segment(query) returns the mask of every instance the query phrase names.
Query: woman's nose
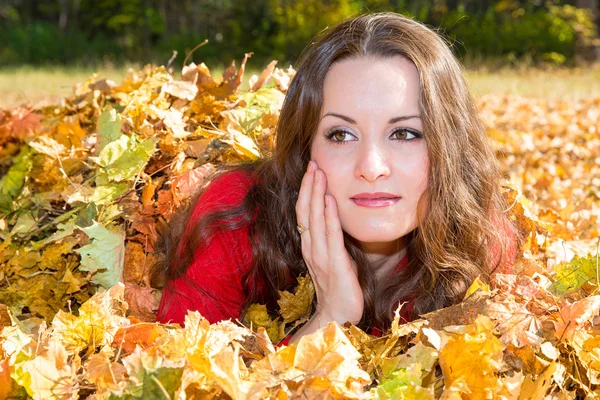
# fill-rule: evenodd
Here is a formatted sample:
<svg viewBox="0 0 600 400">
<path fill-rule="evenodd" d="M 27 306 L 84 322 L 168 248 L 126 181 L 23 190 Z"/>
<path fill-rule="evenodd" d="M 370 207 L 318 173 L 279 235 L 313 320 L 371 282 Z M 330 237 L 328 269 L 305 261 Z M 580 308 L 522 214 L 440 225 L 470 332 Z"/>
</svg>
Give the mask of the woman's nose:
<svg viewBox="0 0 600 400">
<path fill-rule="evenodd" d="M 389 176 L 390 172 L 390 169 L 386 153 L 382 146 L 377 144 L 370 144 L 365 146 L 362 150 L 357 153 L 358 159 L 356 162 L 356 176 L 359 178 L 363 178 L 371 183 L 382 176 Z"/>
</svg>

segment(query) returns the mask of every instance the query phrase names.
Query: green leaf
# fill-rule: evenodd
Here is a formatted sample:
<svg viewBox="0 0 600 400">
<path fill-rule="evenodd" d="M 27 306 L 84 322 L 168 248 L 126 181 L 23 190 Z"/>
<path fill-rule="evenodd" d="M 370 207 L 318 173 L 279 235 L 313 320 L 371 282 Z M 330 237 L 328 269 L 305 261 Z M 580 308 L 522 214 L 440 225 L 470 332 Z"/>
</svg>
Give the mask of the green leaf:
<svg viewBox="0 0 600 400">
<path fill-rule="evenodd" d="M 269 324 L 271 320 L 268 314 L 266 305 L 258 304 L 255 303 L 249 306 L 247 311 L 244 317 L 244 324 L 247 326 L 252 326 L 255 331 L 259 327 L 265 327 Z"/>
<path fill-rule="evenodd" d="M 129 400 L 141 399 L 148 400 L 166 400 L 175 398 L 175 392 L 181 385 L 181 379 L 184 368 L 159 368 L 152 372 L 144 369 L 143 384 L 138 386 L 134 389 L 133 394 L 126 394 L 122 396 L 111 395 L 108 400 L 118 400 L 116 399 Z"/>
<path fill-rule="evenodd" d="M 20 150 L 19 154 L 15 157 L 13 165 L 9 168 L 8 172 L 4 175 L 0 181 L 0 215 L 9 213 L 13 211 L 13 202 L 21 192 L 25 182 L 25 180 L 32 167 L 32 162 L 31 157 L 32 149 L 28 146 L 23 146 Z"/>
<path fill-rule="evenodd" d="M 391 377 L 383 379 L 381 384 L 371 390 L 371 394 L 373 394 L 375 399 L 404 399 L 427 400 L 435 398 L 433 388 L 427 388 L 421 387 L 421 371 L 420 364 L 416 363 L 407 368 L 400 368 L 392 373 Z"/>
<path fill-rule="evenodd" d="M 75 228 L 76 228 L 75 223 L 76 215 L 75 213 L 64 223 L 57 223 L 55 232 L 50 236 L 44 239 L 40 240 L 36 242 L 31 242 L 31 246 L 32 250 L 37 251 L 41 249 L 49 243 L 55 241 L 60 240 L 68 236 L 72 235 Z"/>
<path fill-rule="evenodd" d="M 245 135 L 249 134 L 252 130 L 259 126 L 260 121 L 264 112 L 264 111 L 257 108 L 251 108 L 248 107 L 244 108 L 238 108 L 224 111 L 220 114 L 225 118 L 228 118 L 233 124 L 238 126 L 241 133 Z"/>
<path fill-rule="evenodd" d="M 175 391 L 181 386 L 181 377 L 183 372 L 183 368 L 160 368 L 149 374 L 147 370 L 144 379 L 144 388 L 142 396 L 143 399 L 157 400 L 170 399 L 174 399 Z M 165 391 L 168 396 L 165 395 Z"/>
<path fill-rule="evenodd" d="M 245 92 L 240 95 L 246 103 L 246 108 L 257 107 L 272 114 L 278 114 L 284 101 L 285 96 L 277 87 L 267 87 L 263 86 L 257 92 Z"/>
<path fill-rule="evenodd" d="M 156 143 L 156 139 L 153 137 L 140 142 L 135 141 L 135 137 L 130 139 L 131 146 L 128 152 L 127 152 L 115 162 L 108 167 L 107 170 L 111 179 L 118 182 L 121 181 L 133 179 L 145 166 L 154 152 Z"/>
<path fill-rule="evenodd" d="M 579 290 L 585 284 L 589 282 L 596 284 L 597 274 L 597 257 L 589 254 L 585 257 L 576 256 L 568 262 L 559 263 L 553 267 L 555 273 L 554 282 L 551 287 L 551 291 L 556 295 L 564 295 Z"/>
<path fill-rule="evenodd" d="M 431 347 L 425 345 L 421 342 L 418 342 L 406 352 L 396 357 L 385 359 L 382 363 L 382 373 L 385 375 L 389 375 L 393 373 L 393 371 L 403 368 L 408 368 L 414 364 L 419 364 L 422 372 L 428 373 L 433 367 L 438 358 L 438 351 Z"/>
<path fill-rule="evenodd" d="M 130 137 L 123 134 L 117 139 L 111 142 L 106 144 L 100 152 L 99 151 L 98 157 L 90 157 L 94 162 L 103 167 L 107 167 L 118 160 L 121 156 L 127 152 L 130 145 Z"/>
<path fill-rule="evenodd" d="M 101 185 L 96 187 L 90 201 L 98 206 L 101 205 L 105 205 L 111 202 L 123 194 L 130 189 L 130 185 L 123 183 L 109 183 L 111 184 Z"/>
<path fill-rule="evenodd" d="M 140 142 L 138 141 L 136 136 L 133 134 L 130 136 L 122 135 L 117 139 L 105 145 L 97 157 L 90 157 L 91 160 L 103 167 L 110 181 L 119 182 L 133 179 L 145 166 L 155 150 L 156 138 L 152 137 Z"/>
<path fill-rule="evenodd" d="M 113 142 L 121 137 L 121 127 L 122 119 L 115 109 L 102 112 L 98 118 L 98 131 L 97 154 L 99 154 L 106 145 Z"/>
<path fill-rule="evenodd" d="M 26 234 L 37 227 L 37 222 L 33 216 L 30 212 L 26 212 L 19 215 L 18 219 L 11 232 L 11 236 L 18 234 Z"/>
<path fill-rule="evenodd" d="M 87 245 L 75 250 L 75 251 L 81 255 L 81 264 L 79 269 L 83 271 L 87 271 L 95 273 L 92 278 L 91 282 L 98 284 L 107 289 L 117 284 L 121 279 L 123 268 L 125 247 L 124 246 L 125 234 L 121 229 L 115 228 L 108 229 L 94 221 L 93 225 L 88 227 L 77 227 L 88 235 L 92 242 Z"/>
<path fill-rule="evenodd" d="M 392 358 L 385 358 L 382 363 L 381 367 L 382 375 L 380 385 L 372 389 L 372 394 L 381 399 L 434 399 L 434 393 L 433 388 L 427 387 L 423 387 L 423 377 L 430 374 L 438 358 L 438 351 L 431 347 L 425 345 L 421 342 L 417 342 L 415 346 L 411 347 L 407 352 Z"/>
<path fill-rule="evenodd" d="M 82 227 L 88 227 L 93 225 L 95 219 L 97 221 L 98 213 L 98 209 L 96 203 L 90 203 L 88 206 L 81 210 L 81 212 L 77 215 L 76 220 L 76 225 Z"/>
</svg>

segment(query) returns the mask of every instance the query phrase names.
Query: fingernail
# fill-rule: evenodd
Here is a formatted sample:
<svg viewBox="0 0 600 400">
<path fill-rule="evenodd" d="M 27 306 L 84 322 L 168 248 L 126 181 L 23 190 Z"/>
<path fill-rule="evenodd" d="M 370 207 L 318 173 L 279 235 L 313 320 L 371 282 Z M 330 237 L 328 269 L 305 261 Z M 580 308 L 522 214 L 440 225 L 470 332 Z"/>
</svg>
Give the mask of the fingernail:
<svg viewBox="0 0 600 400">
<path fill-rule="evenodd" d="M 307 169 L 308 172 L 312 172 L 314 168 L 313 165 L 312 161 L 309 161 Z"/>
</svg>

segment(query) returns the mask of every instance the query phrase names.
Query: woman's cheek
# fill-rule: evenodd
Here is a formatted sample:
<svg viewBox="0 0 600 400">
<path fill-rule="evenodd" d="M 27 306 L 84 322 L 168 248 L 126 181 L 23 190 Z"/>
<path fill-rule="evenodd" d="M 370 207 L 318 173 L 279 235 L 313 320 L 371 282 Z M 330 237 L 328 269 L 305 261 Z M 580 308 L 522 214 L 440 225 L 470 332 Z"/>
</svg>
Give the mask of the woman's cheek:
<svg viewBox="0 0 600 400">
<path fill-rule="evenodd" d="M 337 176 L 333 174 L 329 174 L 325 171 L 327 185 L 326 186 L 326 194 L 331 194 L 336 200 L 337 201 L 339 199 L 337 198 L 339 194 L 338 185 L 340 181 L 340 177 Z"/>
</svg>

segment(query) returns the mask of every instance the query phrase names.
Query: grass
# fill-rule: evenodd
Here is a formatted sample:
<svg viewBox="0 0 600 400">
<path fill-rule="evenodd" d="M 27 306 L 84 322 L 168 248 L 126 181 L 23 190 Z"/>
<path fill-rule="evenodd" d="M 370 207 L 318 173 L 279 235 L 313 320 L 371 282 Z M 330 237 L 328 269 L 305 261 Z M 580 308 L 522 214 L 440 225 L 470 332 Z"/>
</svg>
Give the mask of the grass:
<svg viewBox="0 0 600 400">
<path fill-rule="evenodd" d="M 600 63 L 583 68 L 561 68 L 547 69 L 525 68 L 502 68 L 493 72 L 483 68 L 467 70 L 466 78 L 472 92 L 476 96 L 491 94 L 506 95 L 521 95 L 527 97 L 551 100 L 568 100 L 572 101 L 600 97 Z"/>
<path fill-rule="evenodd" d="M 519 95 L 536 98 L 567 100 L 576 100 L 600 96 L 600 63 L 596 65 L 580 69 L 561 69 L 503 68 L 492 71 L 485 68 L 466 69 L 466 79 L 474 95 L 479 96 L 488 94 L 511 95 Z M 119 83 L 127 73 L 128 67 L 107 67 L 96 69 L 81 67 L 57 67 L 41 68 L 25 66 L 19 67 L 0 69 L 0 109 L 9 109 L 21 104 L 27 104 L 31 106 L 39 106 L 56 103 L 62 98 L 73 93 L 74 84 L 84 81 L 96 71 L 98 79 L 107 78 Z M 246 69 L 241 89 L 247 88 L 250 75 L 261 71 Z M 223 67 L 211 69 L 213 76 L 220 76 Z M 140 65 L 130 65 L 135 69 L 139 69 Z"/>
<path fill-rule="evenodd" d="M 74 84 L 85 81 L 96 71 L 92 69 L 77 67 L 61 67 L 41 68 L 25 66 L 23 67 L 0 69 L 0 104 L 0 108 L 11 108 L 24 103 L 33 106 L 38 106 L 56 103 L 61 99 L 73 93 Z M 127 72 L 127 68 L 105 68 L 97 72 L 100 78 L 107 78 L 119 83 Z"/>
<path fill-rule="evenodd" d="M 86 80 L 96 73 L 98 79 L 110 79 L 119 84 L 127 74 L 129 68 L 140 71 L 141 65 L 132 64 L 124 67 L 104 67 L 100 68 L 78 67 L 46 67 L 42 68 L 29 66 L 6 68 L 0 68 L 0 109 L 9 109 L 24 104 L 35 107 L 58 103 L 63 98 L 73 94 L 74 85 Z M 262 71 L 253 71 L 246 69 L 241 89 L 248 89 L 248 78 L 253 74 L 258 74 Z M 213 76 L 220 76 L 225 68 L 221 66 L 214 68 L 209 67 Z M 176 70 L 175 79 L 179 74 Z M 239 67 L 239 60 L 235 65 Z"/>
</svg>

